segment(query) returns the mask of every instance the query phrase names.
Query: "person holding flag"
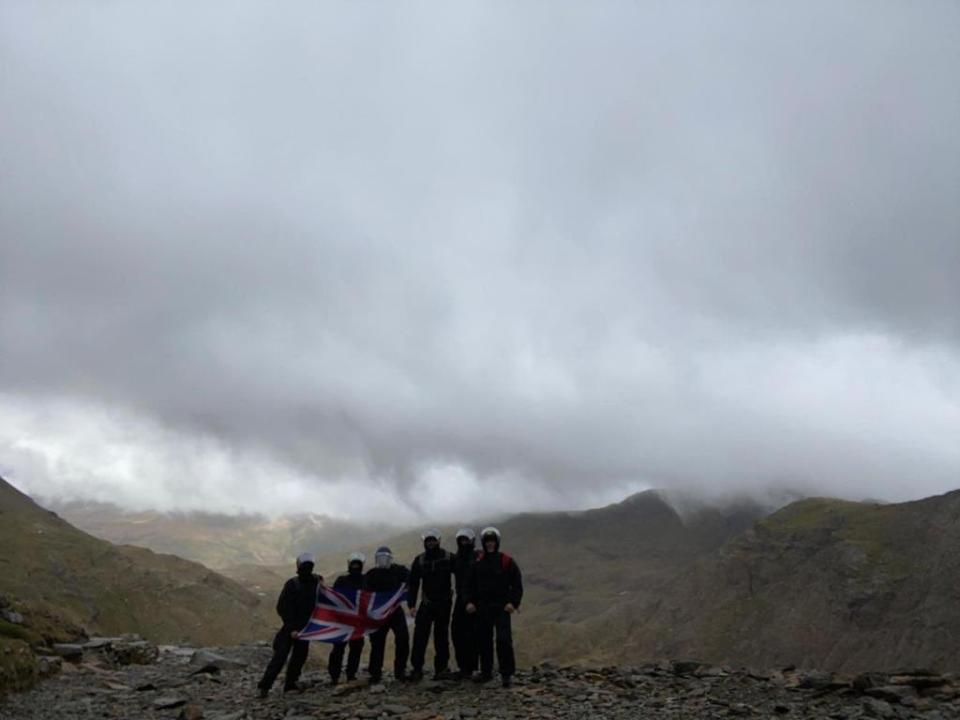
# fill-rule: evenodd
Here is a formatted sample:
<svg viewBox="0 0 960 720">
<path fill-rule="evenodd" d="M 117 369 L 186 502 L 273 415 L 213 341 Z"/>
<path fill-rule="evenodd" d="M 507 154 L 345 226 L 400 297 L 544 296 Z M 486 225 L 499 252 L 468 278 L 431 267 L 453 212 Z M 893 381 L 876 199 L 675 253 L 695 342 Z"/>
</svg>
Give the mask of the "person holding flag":
<svg viewBox="0 0 960 720">
<path fill-rule="evenodd" d="M 401 681 L 406 679 L 406 667 L 409 654 L 409 636 L 405 614 L 398 602 L 378 629 L 371 634 L 371 652 L 369 660 L 370 684 L 376 684 L 381 682 L 386 641 L 388 632 L 393 631 L 395 644 L 394 667 L 394 678 Z M 364 577 L 364 590 L 384 595 L 402 596 L 405 592 L 409 574 L 408 569 L 404 566 L 393 562 L 393 556 L 389 547 L 381 546 L 375 553 L 375 566 L 367 571 Z"/>
<path fill-rule="evenodd" d="M 380 548 L 375 556 L 376 567 L 361 575 L 362 585 L 357 588 L 358 575 L 362 570 L 362 557 L 352 557 L 348 567 L 354 574 L 336 588 L 325 585 L 321 580 L 316 586 L 312 609 L 301 629 L 290 635 L 299 642 L 319 641 L 332 643 L 341 647 L 340 653 L 332 653 L 331 678 L 338 678 L 342 663 L 343 645 L 352 645 L 354 649 L 348 662 L 348 675 L 353 676 L 359 664 L 360 649 L 364 636 L 370 634 L 372 650 L 370 664 L 371 682 L 379 682 L 382 665 L 386 633 L 392 628 L 396 636 L 397 654 L 395 660 L 395 674 L 403 680 L 408 653 L 407 630 L 402 605 L 406 597 L 407 568 L 392 563 L 392 556 L 388 548 Z"/>
<path fill-rule="evenodd" d="M 285 583 L 278 599 L 276 610 L 282 621 L 282 627 L 275 635 L 273 643 L 273 655 L 257 687 L 259 698 L 266 698 L 272 686 L 286 662 L 287 664 L 284 686 L 284 693 L 298 689 L 298 681 L 309 652 L 309 644 L 298 637 L 298 633 L 308 622 L 315 608 L 318 587 L 322 582 L 322 578 L 314 574 L 314 556 L 309 553 L 301 553 L 296 560 L 296 575 Z"/>
<path fill-rule="evenodd" d="M 330 675 L 330 685 L 338 684 L 343 667 L 345 649 L 349 644 L 349 651 L 346 670 L 346 678 L 349 683 L 356 678 L 364 643 L 363 635 L 355 639 L 334 643 L 328 661 L 328 671 Z M 352 553 L 348 560 L 348 572 L 335 580 L 333 589 L 342 593 L 349 591 L 359 591 L 363 590 L 364 578 L 363 569 L 366 557 L 361 553 Z"/>
</svg>

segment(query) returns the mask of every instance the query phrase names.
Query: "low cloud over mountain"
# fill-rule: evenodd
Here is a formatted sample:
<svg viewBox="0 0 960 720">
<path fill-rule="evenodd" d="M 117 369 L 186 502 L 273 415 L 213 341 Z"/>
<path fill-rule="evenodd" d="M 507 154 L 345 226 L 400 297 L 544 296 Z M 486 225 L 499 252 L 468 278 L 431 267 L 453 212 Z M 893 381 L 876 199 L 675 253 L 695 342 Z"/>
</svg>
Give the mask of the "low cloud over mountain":
<svg viewBox="0 0 960 720">
<path fill-rule="evenodd" d="M 960 97 L 960 10 L 953 4 L 856 3 L 679 7 L 670 4 L 490 3 L 270 7 L 237 2 L 192 8 L 134 2 L 70 8 L 46 3 L 5 3 L 0 10 L 0 159 L 0 472 L 31 493 L 116 501 L 130 507 L 289 512 L 306 508 L 344 518 L 450 516 L 528 508 L 587 507 L 651 486 L 726 492 L 779 485 L 849 497 L 913 498 L 954 488 L 960 476 Z"/>
</svg>

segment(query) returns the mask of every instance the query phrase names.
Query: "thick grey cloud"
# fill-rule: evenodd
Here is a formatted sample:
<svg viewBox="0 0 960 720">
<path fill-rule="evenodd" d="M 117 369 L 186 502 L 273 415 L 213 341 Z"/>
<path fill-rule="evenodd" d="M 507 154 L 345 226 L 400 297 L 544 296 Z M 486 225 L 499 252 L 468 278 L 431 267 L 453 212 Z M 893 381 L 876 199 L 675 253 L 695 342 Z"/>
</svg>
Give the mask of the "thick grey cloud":
<svg viewBox="0 0 960 720">
<path fill-rule="evenodd" d="M 645 484 L 730 488 L 793 485 L 856 496 L 909 497 L 957 486 L 960 476 L 960 261 L 960 10 L 955 3 L 699 3 L 520 3 L 206 3 L 5 3 L 0 10 L 0 394 L 0 467 L 25 487 L 163 506 L 286 507 L 307 496 L 334 497 L 341 515 L 385 496 L 430 513 L 456 513 L 474 502 L 489 507 L 581 504 Z"/>
</svg>

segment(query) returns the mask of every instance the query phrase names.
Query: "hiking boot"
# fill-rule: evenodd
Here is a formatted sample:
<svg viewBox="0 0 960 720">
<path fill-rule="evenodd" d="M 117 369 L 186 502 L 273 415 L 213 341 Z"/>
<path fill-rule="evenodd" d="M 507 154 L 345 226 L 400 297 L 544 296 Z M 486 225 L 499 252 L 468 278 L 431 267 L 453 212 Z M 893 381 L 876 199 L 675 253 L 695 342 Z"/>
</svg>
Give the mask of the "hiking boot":
<svg viewBox="0 0 960 720">
<path fill-rule="evenodd" d="M 443 669 L 434 671 L 432 678 L 434 681 L 443 680 L 450 680 L 453 676 L 449 669 L 445 668 Z"/>
<path fill-rule="evenodd" d="M 369 679 L 369 685 L 378 685 L 382 683 L 382 678 L 379 674 L 377 675 L 371 675 Z"/>
<path fill-rule="evenodd" d="M 339 682 L 339 678 L 335 677 L 331 677 L 328 682 L 328 685 L 332 687 L 337 686 Z"/>
<path fill-rule="evenodd" d="M 423 673 L 422 669 L 418 669 L 414 668 L 411 672 L 408 677 L 409 682 L 420 682 L 423 678 Z"/>
<path fill-rule="evenodd" d="M 485 683 L 489 682 L 493 680 L 492 674 L 486 673 L 481 673 L 473 678 L 473 682 L 478 683 Z"/>
<path fill-rule="evenodd" d="M 257 689 L 257 693 L 256 697 L 260 699 L 266 699 L 269 694 L 269 688 L 258 686 Z"/>
<path fill-rule="evenodd" d="M 502 688 L 510 688 L 512 685 L 512 677 L 508 675 L 504 675 L 502 678 Z"/>
</svg>

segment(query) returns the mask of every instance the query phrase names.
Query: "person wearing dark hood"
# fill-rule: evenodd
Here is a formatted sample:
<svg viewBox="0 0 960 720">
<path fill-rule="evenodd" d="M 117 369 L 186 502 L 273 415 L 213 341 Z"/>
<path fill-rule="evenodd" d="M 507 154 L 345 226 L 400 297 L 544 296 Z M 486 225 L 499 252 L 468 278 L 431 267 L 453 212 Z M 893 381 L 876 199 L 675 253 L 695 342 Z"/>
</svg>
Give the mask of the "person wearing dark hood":
<svg viewBox="0 0 960 720">
<path fill-rule="evenodd" d="M 370 635 L 371 651 L 369 661 L 370 684 L 376 684 L 381 681 L 386 641 L 388 632 L 393 631 L 395 644 L 394 667 L 394 677 L 398 680 L 406 680 L 406 667 L 409 654 L 409 636 L 405 614 L 401 605 L 398 605 L 387 623 Z M 364 589 L 376 592 L 395 591 L 407 583 L 409 572 L 405 566 L 393 562 L 393 556 L 389 548 L 384 546 L 376 550 L 374 567 L 368 570 L 364 576 Z"/>
<path fill-rule="evenodd" d="M 441 537 L 438 530 L 431 528 L 422 534 L 424 552 L 417 556 L 411 565 L 408 600 L 411 615 L 415 617 L 413 645 L 411 657 L 412 672 L 409 679 L 416 681 L 422 679 L 427 646 L 432 628 L 434 639 L 434 680 L 448 674 L 449 656 L 449 628 L 452 604 L 452 584 L 454 565 L 454 556 L 440 546 Z M 422 586 L 419 608 L 417 603 Z"/>
<path fill-rule="evenodd" d="M 266 698 L 273 684 L 289 657 L 284 684 L 284 692 L 297 690 L 299 677 L 308 655 L 309 645 L 307 641 L 297 639 L 297 633 L 307 625 L 316 605 L 318 584 L 322 582 L 322 578 L 314 574 L 314 557 L 309 553 L 301 553 L 296 560 L 297 575 L 286 582 L 281 592 L 277 603 L 276 610 L 282 621 L 282 626 L 273 639 L 273 655 L 258 685 L 259 697 Z"/>
<path fill-rule="evenodd" d="M 457 551 L 454 559 L 455 599 L 452 612 L 451 637 L 458 669 L 457 678 L 469 679 L 477 668 L 476 614 L 467 614 L 465 597 L 467 584 L 478 554 L 475 545 L 475 532 L 469 528 L 461 528 L 456 535 Z"/>
<path fill-rule="evenodd" d="M 330 685 L 337 685 L 343 668 L 343 660 L 346 647 L 349 645 L 349 652 L 347 660 L 346 677 L 348 682 L 355 680 L 364 646 L 364 637 L 353 640 L 334 644 L 328 660 L 328 669 L 330 676 Z M 348 574 L 341 575 L 335 580 L 333 589 L 337 591 L 351 591 L 363 589 L 364 581 L 363 569 L 366 557 L 361 553 L 352 553 L 348 560 Z"/>
<path fill-rule="evenodd" d="M 478 682 L 489 682 L 493 675 L 494 635 L 496 633 L 496 651 L 498 667 L 504 687 L 510 687 L 515 670 L 515 660 L 512 639 L 511 616 L 519 608 L 523 593 L 521 573 L 516 562 L 500 550 L 501 534 L 495 527 L 487 527 L 481 533 L 482 552 L 478 557 L 468 578 L 465 612 L 477 615 L 477 635 L 480 659 L 481 673 L 474 679 Z"/>
</svg>

